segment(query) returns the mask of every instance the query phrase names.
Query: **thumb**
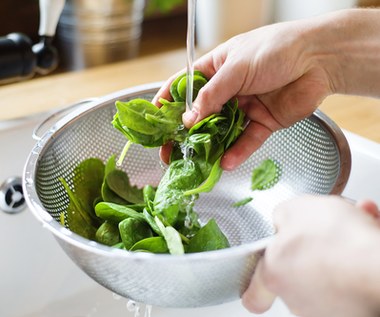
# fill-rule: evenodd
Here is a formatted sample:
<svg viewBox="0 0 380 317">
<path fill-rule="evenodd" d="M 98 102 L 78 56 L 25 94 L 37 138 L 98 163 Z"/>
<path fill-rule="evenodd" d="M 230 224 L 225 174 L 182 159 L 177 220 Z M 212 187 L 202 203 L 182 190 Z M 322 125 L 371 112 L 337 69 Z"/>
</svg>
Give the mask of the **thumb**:
<svg viewBox="0 0 380 317">
<path fill-rule="evenodd" d="M 189 128 L 199 121 L 214 113 L 219 113 L 225 103 L 233 97 L 237 95 L 241 87 L 242 76 L 226 61 L 218 71 L 209 80 L 200 90 L 195 101 L 193 103 L 192 109 L 187 109 L 183 116 L 183 122 L 186 127 Z M 197 65 L 198 70 L 202 71 L 202 65 Z"/>
<path fill-rule="evenodd" d="M 268 310 L 272 305 L 276 297 L 276 295 L 267 289 L 263 280 L 263 258 L 258 263 L 251 281 L 250 284 L 245 292 L 242 297 L 242 302 L 245 308 L 249 311 L 253 313 L 262 313 Z"/>
<path fill-rule="evenodd" d="M 375 218 L 380 218 L 380 212 L 378 207 L 375 202 L 374 202 L 370 200 L 364 200 L 357 202 L 356 206 Z"/>
</svg>

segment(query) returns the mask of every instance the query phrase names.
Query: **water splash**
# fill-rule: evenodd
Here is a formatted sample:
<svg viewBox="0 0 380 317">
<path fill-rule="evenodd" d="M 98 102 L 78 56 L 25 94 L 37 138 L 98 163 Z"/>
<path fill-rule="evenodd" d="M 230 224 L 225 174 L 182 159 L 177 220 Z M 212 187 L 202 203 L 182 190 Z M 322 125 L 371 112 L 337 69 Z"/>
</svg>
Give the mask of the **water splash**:
<svg viewBox="0 0 380 317">
<path fill-rule="evenodd" d="M 140 317 L 140 304 L 132 300 L 128 300 L 126 306 L 127 310 L 130 312 L 134 313 L 134 317 Z"/>
<path fill-rule="evenodd" d="M 188 0 L 188 10 L 187 33 L 187 67 L 186 90 L 186 105 L 188 109 L 192 110 L 193 90 L 194 64 L 195 48 L 195 18 L 196 4 L 196 0 Z"/>
<path fill-rule="evenodd" d="M 194 150 L 189 144 L 183 143 L 180 145 L 180 149 L 182 153 L 183 157 L 183 158 L 186 162 L 190 161 L 190 160 L 193 155 Z"/>
<path fill-rule="evenodd" d="M 192 219 L 191 214 L 192 214 L 194 205 L 196 200 L 196 196 L 194 195 L 190 195 L 185 198 L 185 208 L 186 214 L 184 222 L 185 227 L 191 230 L 194 224 L 194 219 Z"/>
<path fill-rule="evenodd" d="M 148 305 L 148 303 L 145 307 L 145 310 L 144 317 L 151 317 L 152 309 L 152 305 Z"/>
<path fill-rule="evenodd" d="M 137 303 L 136 301 L 132 300 L 128 300 L 126 304 L 126 307 L 128 311 L 134 313 L 133 317 L 140 317 L 143 309 L 142 308 L 143 304 Z M 146 304 L 144 308 L 144 313 L 143 317 L 151 317 L 152 311 L 152 305 L 150 305 Z"/>
</svg>

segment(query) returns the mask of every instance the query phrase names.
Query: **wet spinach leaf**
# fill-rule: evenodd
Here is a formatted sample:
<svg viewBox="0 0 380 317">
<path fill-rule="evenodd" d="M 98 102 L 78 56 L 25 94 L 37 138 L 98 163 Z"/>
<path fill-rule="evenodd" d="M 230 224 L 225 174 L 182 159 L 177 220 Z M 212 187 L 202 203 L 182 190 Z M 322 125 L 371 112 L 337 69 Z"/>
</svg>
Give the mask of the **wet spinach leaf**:
<svg viewBox="0 0 380 317">
<path fill-rule="evenodd" d="M 126 218 L 120 222 L 118 226 L 120 234 L 124 247 L 128 250 L 137 242 L 144 239 L 152 236 L 152 232 L 150 228 L 147 223 L 138 219 L 134 218 Z"/>
<path fill-rule="evenodd" d="M 253 170 L 251 178 L 252 183 L 251 184 L 251 190 L 263 190 L 268 189 L 274 186 L 279 180 L 280 175 L 280 171 L 277 164 L 271 159 L 266 159 L 260 163 L 260 165 Z"/>
<path fill-rule="evenodd" d="M 104 178 L 102 183 L 101 192 L 102 200 L 106 202 L 110 202 L 123 205 L 128 204 L 128 202 L 122 198 L 113 191 L 111 189 L 106 181 L 107 176 L 113 171 L 116 170 L 116 162 L 115 157 L 113 154 L 108 160 L 105 166 Z"/>
<path fill-rule="evenodd" d="M 176 230 L 171 226 L 165 226 L 157 216 L 154 219 L 161 232 L 162 235 L 166 242 L 168 250 L 169 250 L 170 254 L 175 255 L 180 255 L 184 254 L 184 246 L 183 246 L 181 237 L 178 231 Z"/>
<path fill-rule="evenodd" d="M 153 236 L 155 237 L 151 237 L 143 239 L 135 243 L 130 249 L 130 251 L 144 252 L 159 253 L 169 253 L 169 250 L 167 246 L 166 242 L 164 238 L 160 236 Z"/>
<path fill-rule="evenodd" d="M 97 229 L 96 233 L 95 238 L 97 242 L 110 246 L 112 246 L 120 242 L 121 240 L 118 227 L 117 225 L 111 222 L 106 221 Z"/>
<path fill-rule="evenodd" d="M 153 210 L 153 202 L 156 194 L 156 190 L 153 186 L 149 185 L 145 185 L 143 189 L 143 193 L 144 203 L 147 209 L 151 213 Z"/>
<path fill-rule="evenodd" d="M 187 77 L 186 73 L 177 77 L 172 83 L 170 87 L 170 93 L 174 101 L 179 102 L 185 102 L 186 100 L 186 93 Z M 200 89 L 207 83 L 207 79 L 203 73 L 199 71 L 195 70 L 193 76 L 193 102 L 197 96 Z"/>
<path fill-rule="evenodd" d="M 94 239 L 97 228 L 92 219 L 87 213 L 86 209 L 82 208 L 80 201 L 77 198 L 75 194 L 63 178 L 60 179 L 69 197 L 69 203 L 66 209 L 66 213 L 61 213 L 60 218 L 61 223 L 68 226 L 70 230 L 88 239 L 92 240 Z"/>
<path fill-rule="evenodd" d="M 60 178 L 60 181 L 64 187 L 69 197 L 69 204 L 63 217 L 61 216 L 61 222 L 65 223 L 74 232 L 90 239 L 94 239 L 96 231 L 101 222 L 95 214 L 94 209 L 94 204 L 101 196 L 101 186 L 104 176 L 104 165 L 101 160 L 94 158 L 90 158 L 83 161 L 76 166 L 73 172 L 72 182 L 73 184 L 73 189 L 72 190 L 64 178 Z"/>
<path fill-rule="evenodd" d="M 127 102 L 116 101 L 117 112 L 114 117 L 113 122 L 114 127 L 120 131 L 133 143 L 141 144 L 146 147 L 156 147 L 164 144 L 171 140 L 183 140 L 182 132 L 183 128 L 181 116 L 185 109 L 185 103 L 181 102 L 170 102 L 162 99 L 163 105 L 159 108 L 144 99 L 135 99 Z"/>
<path fill-rule="evenodd" d="M 96 158 L 90 158 L 85 160 L 78 164 L 74 170 L 73 180 L 73 191 L 75 192 L 75 196 L 80 203 L 81 206 L 85 211 L 91 218 L 93 223 L 99 225 L 99 222 L 94 212 L 94 203 L 101 195 L 101 186 L 103 182 L 104 175 L 104 171 L 105 167 L 102 161 Z"/>
<path fill-rule="evenodd" d="M 210 219 L 206 225 L 202 227 L 190 241 L 185 251 L 189 253 L 209 251 L 227 248 L 230 246 L 228 240 L 219 227 L 214 219 Z"/>
<path fill-rule="evenodd" d="M 167 222 L 172 225 L 177 221 L 178 215 L 181 212 L 186 212 L 187 203 L 183 196 L 183 192 L 189 189 L 198 187 L 202 180 L 201 172 L 197 164 L 194 164 L 185 160 L 178 160 L 171 163 L 158 185 L 153 205 L 154 209 L 153 215 L 162 214 Z"/>
<path fill-rule="evenodd" d="M 268 189 L 272 187 L 279 181 L 280 175 L 280 169 L 278 163 L 271 159 L 266 159 L 261 162 L 257 167 L 253 169 L 251 177 L 251 191 L 260 190 L 264 190 Z M 240 207 L 245 205 L 254 199 L 251 197 L 247 197 L 233 204 L 233 207 Z"/>
<path fill-rule="evenodd" d="M 135 204 L 143 203 L 144 201 L 143 194 L 143 190 L 131 185 L 128 175 L 124 172 L 118 169 L 114 169 L 107 174 L 105 181 L 110 189 L 120 197 L 127 202 Z"/>
<path fill-rule="evenodd" d="M 112 203 L 100 202 L 95 206 L 95 210 L 96 214 L 99 218 L 113 222 L 118 223 L 127 218 L 134 218 L 144 222 L 145 218 L 141 212 L 138 212 L 131 208 L 124 205 L 120 205 Z"/>
<path fill-rule="evenodd" d="M 239 201 L 234 203 L 233 206 L 234 207 L 240 207 L 245 205 L 252 201 L 253 199 L 252 197 L 248 197 L 246 198 L 245 198 Z"/>
</svg>

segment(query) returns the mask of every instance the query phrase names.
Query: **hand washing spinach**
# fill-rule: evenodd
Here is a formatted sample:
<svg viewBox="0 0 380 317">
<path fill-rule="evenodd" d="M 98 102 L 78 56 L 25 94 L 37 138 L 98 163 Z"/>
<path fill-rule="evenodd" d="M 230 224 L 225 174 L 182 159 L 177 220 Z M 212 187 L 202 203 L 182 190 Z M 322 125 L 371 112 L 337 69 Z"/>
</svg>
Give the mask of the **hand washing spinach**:
<svg viewBox="0 0 380 317">
<path fill-rule="evenodd" d="M 158 186 L 152 208 L 152 214 L 161 216 L 169 224 L 175 226 L 180 214 L 188 213 L 186 200 L 203 192 L 209 192 L 218 181 L 222 173 L 220 162 L 221 157 L 228 148 L 242 132 L 244 124 L 244 114 L 238 107 L 237 100 L 232 100 L 226 103 L 219 114 L 214 114 L 204 119 L 195 125 L 189 130 L 183 128 L 182 121 L 182 114 L 185 109 L 186 85 L 186 75 L 184 74 L 173 81 L 170 90 L 173 102 L 161 99 L 162 107 L 158 108 L 146 101 L 132 100 L 126 103 L 116 102 L 117 111 L 113 121 L 114 126 L 124 134 L 131 142 L 140 144 L 146 147 L 160 146 L 169 141 L 175 142 L 169 167 Z M 197 70 L 194 75 L 194 99 L 198 92 L 207 82 L 206 77 Z"/>
<path fill-rule="evenodd" d="M 221 156 L 243 131 L 244 117 L 243 113 L 238 107 L 236 99 L 225 104 L 221 112 L 210 116 L 201 121 L 189 130 L 184 128 L 182 122 L 182 114 L 185 109 L 186 87 L 186 75 L 181 75 L 172 84 L 170 90 L 173 101 L 161 99 L 160 109 L 148 101 L 141 99 L 136 99 L 125 102 L 117 101 L 115 114 L 112 125 L 127 137 L 128 143 L 124 151 L 128 149 L 130 143 L 136 143 L 146 147 L 158 147 L 170 141 L 174 143 L 169 166 L 156 189 L 148 184 L 141 189 L 132 185 L 127 174 L 117 168 L 115 157 L 111 156 L 105 164 L 94 158 L 83 161 L 75 170 L 74 175 L 82 175 L 72 182 L 71 188 L 65 180 L 61 180 L 71 201 L 62 220 L 73 231 L 104 244 L 132 251 L 179 254 L 186 252 L 198 252 L 214 250 L 229 247 L 229 242 L 214 220 L 210 220 L 205 226 L 201 226 L 193 206 L 200 193 L 209 192 L 220 178 L 222 171 L 220 164 Z M 194 99 L 207 81 L 206 77 L 197 70 L 194 75 Z"/>
</svg>

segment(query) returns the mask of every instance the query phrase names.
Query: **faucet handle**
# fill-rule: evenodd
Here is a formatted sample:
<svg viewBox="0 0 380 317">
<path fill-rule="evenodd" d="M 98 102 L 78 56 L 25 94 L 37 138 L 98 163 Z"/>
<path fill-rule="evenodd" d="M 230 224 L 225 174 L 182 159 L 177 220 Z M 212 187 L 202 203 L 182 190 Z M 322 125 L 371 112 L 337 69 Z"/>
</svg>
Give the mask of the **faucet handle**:
<svg viewBox="0 0 380 317">
<path fill-rule="evenodd" d="M 53 37 L 54 37 L 58 22 L 66 0 L 39 0 L 40 14 L 40 22 L 39 31 L 40 39 L 39 43 L 35 44 L 32 49 L 36 57 L 36 71 L 40 74 L 46 74 L 51 72 L 57 67 L 59 59 L 57 49 L 52 45 Z"/>
<path fill-rule="evenodd" d="M 55 34 L 56 28 L 66 0 L 40 0 L 39 2 L 40 12 L 40 16 L 39 35 L 42 36 L 53 37 Z"/>
</svg>

